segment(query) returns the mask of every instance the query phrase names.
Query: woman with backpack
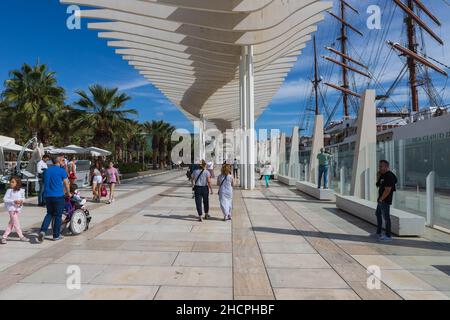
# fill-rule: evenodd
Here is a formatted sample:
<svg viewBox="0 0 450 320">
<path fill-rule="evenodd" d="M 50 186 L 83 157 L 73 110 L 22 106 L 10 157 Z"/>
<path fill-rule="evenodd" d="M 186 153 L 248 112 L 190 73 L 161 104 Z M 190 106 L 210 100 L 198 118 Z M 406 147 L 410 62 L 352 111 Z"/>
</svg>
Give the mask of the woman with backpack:
<svg viewBox="0 0 450 320">
<path fill-rule="evenodd" d="M 224 221 L 231 220 L 232 213 L 233 199 L 233 189 L 235 181 L 232 175 L 232 166 L 227 164 L 222 167 L 221 172 L 217 180 L 217 184 L 219 187 L 219 193 L 218 191 L 219 196 L 220 206 L 224 216 Z"/>
<path fill-rule="evenodd" d="M 203 210 L 204 209 L 205 215 L 205 219 L 208 219 L 210 217 L 209 212 L 209 190 L 213 191 L 211 184 L 211 176 L 208 170 L 206 170 L 206 161 L 202 160 L 199 168 L 194 171 L 192 175 L 192 180 L 194 195 L 197 211 L 199 217 L 199 221 L 202 222 Z M 203 201 L 203 208 L 202 209 L 202 203 Z"/>
</svg>

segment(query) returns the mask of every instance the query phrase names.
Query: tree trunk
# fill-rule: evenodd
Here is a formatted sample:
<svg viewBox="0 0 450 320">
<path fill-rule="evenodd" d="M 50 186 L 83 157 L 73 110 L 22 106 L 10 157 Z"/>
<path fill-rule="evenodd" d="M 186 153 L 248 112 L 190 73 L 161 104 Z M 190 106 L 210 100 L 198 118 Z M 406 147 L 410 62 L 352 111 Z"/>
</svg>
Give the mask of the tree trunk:
<svg viewBox="0 0 450 320">
<path fill-rule="evenodd" d="M 152 151 L 152 162 L 153 170 L 156 170 L 157 168 L 157 152 L 154 148 Z"/>
</svg>

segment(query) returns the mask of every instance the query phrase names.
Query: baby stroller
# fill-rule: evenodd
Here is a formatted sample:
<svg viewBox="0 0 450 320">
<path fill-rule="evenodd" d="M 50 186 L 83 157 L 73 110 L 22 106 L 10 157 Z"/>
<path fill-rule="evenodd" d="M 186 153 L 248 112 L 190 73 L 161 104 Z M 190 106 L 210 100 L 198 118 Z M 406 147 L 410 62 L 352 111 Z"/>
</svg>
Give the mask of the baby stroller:
<svg viewBox="0 0 450 320">
<path fill-rule="evenodd" d="M 85 207 L 77 204 L 71 199 L 67 197 L 66 199 L 65 206 L 61 228 L 61 233 L 69 232 L 73 235 L 78 235 L 85 231 L 87 231 L 92 218 L 89 212 Z M 51 226 L 54 227 L 54 219 Z"/>
</svg>

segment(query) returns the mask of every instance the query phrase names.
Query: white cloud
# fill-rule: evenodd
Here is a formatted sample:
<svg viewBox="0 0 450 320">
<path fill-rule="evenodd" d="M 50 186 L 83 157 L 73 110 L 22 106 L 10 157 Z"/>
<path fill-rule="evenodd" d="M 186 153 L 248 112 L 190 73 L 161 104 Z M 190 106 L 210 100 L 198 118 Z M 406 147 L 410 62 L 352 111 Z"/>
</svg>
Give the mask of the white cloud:
<svg viewBox="0 0 450 320">
<path fill-rule="evenodd" d="M 120 91 L 124 91 L 138 88 L 146 86 L 151 84 L 146 80 L 144 79 L 138 79 L 123 83 L 121 83 L 114 86 L 117 87 L 118 87 Z"/>
<path fill-rule="evenodd" d="M 301 101 L 305 96 L 306 91 L 310 91 L 311 85 L 310 81 L 303 79 L 298 80 L 290 81 L 285 82 L 281 87 L 278 92 L 273 99 L 272 104 L 292 102 Z"/>
</svg>

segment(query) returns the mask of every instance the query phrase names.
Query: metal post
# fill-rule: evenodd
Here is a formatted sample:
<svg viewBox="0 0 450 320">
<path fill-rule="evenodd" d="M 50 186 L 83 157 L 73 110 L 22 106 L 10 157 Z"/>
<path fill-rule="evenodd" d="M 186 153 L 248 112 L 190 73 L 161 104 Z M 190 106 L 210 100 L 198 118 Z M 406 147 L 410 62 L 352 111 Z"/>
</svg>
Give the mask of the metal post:
<svg viewBox="0 0 450 320">
<path fill-rule="evenodd" d="M 434 205 L 435 189 L 435 172 L 433 171 L 427 176 L 426 183 L 427 206 L 427 226 L 432 227 L 433 227 L 435 223 L 435 219 L 434 215 L 435 211 Z"/>
<path fill-rule="evenodd" d="M 345 167 L 341 167 L 340 172 L 340 189 L 341 195 L 344 195 L 345 193 L 345 189 L 344 191 L 345 185 Z"/>
<path fill-rule="evenodd" d="M 305 165 L 305 181 L 308 182 L 311 180 L 309 178 L 310 174 L 309 169 L 309 165 L 307 162 Z"/>
</svg>

